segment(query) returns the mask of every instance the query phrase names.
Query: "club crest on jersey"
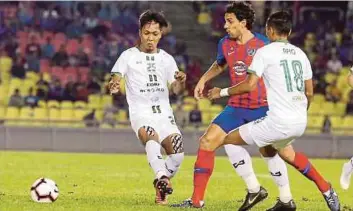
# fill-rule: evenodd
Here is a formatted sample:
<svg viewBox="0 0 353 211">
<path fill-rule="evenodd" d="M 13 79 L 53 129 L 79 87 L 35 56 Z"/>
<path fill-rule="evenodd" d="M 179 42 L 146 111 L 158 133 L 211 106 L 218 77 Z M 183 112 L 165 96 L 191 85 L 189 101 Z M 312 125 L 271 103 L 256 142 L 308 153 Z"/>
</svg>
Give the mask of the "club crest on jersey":
<svg viewBox="0 0 353 211">
<path fill-rule="evenodd" d="M 249 56 L 254 56 L 256 52 L 256 50 L 254 49 L 249 49 L 248 48 L 247 53 Z"/>
<path fill-rule="evenodd" d="M 242 75 L 246 74 L 247 69 L 247 65 L 242 61 L 236 61 L 233 67 L 233 69 L 236 75 Z"/>
</svg>

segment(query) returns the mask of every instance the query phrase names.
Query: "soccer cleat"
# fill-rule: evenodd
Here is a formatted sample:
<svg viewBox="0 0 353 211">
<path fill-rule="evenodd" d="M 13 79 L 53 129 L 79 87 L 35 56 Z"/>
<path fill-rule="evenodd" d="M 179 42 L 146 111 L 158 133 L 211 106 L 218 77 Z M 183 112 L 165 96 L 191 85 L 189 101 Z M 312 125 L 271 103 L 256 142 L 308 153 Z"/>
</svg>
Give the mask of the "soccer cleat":
<svg viewBox="0 0 353 211">
<path fill-rule="evenodd" d="M 266 198 L 267 198 L 268 194 L 266 190 L 262 187 L 261 186 L 259 192 L 255 193 L 250 193 L 248 192 L 245 199 L 244 203 L 242 205 L 239 209 L 239 211 L 245 211 L 249 210 L 253 207 L 258 203 L 262 201 Z"/>
<path fill-rule="evenodd" d="M 347 190 L 349 188 L 350 184 L 351 177 L 352 171 L 351 172 L 352 168 L 352 164 L 349 162 L 350 163 L 345 163 L 342 168 L 342 171 L 340 179 L 340 184 L 342 188 L 342 189 Z"/>
<path fill-rule="evenodd" d="M 168 204 L 167 197 L 168 194 L 172 194 L 173 190 L 169 178 L 165 176 L 163 176 L 159 179 L 155 179 L 153 183 L 156 190 L 156 192 L 155 203 L 159 205 L 164 205 Z"/>
<path fill-rule="evenodd" d="M 287 203 L 285 203 L 281 201 L 278 198 L 277 203 L 271 208 L 266 210 L 269 211 L 295 211 L 296 209 L 296 205 L 293 200 L 291 200 Z"/>
<path fill-rule="evenodd" d="M 183 203 L 178 204 L 174 204 L 170 205 L 170 207 L 181 208 L 203 208 L 205 204 L 204 205 L 204 201 L 200 201 L 200 206 L 197 206 L 193 205 L 192 199 L 190 198 L 187 199 L 182 202 Z"/>
<path fill-rule="evenodd" d="M 331 187 L 329 191 L 329 194 L 327 195 L 323 194 L 324 197 L 330 210 L 333 211 L 340 211 L 340 204 L 337 193 L 334 191 L 332 187 Z"/>
</svg>

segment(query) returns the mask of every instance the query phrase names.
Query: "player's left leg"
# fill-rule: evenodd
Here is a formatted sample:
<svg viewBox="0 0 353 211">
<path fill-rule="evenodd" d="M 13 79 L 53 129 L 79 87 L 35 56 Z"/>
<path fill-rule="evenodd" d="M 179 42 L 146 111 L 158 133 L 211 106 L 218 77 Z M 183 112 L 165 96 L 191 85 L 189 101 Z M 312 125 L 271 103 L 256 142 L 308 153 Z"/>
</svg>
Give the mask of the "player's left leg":
<svg viewBox="0 0 353 211">
<path fill-rule="evenodd" d="M 167 156 L 165 160 L 165 164 L 167 175 L 170 178 L 174 177 L 177 172 L 179 169 L 182 162 L 184 158 L 184 152 L 182 135 L 178 133 L 173 133 L 175 134 L 170 135 L 162 141 L 161 146 L 165 149 Z"/>
<path fill-rule="evenodd" d="M 340 178 L 340 184 L 342 188 L 342 189 L 347 190 L 349 188 L 350 184 L 351 176 L 353 172 L 353 156 L 348 162 L 344 163 L 344 164 L 342 168 L 342 172 Z"/>
</svg>

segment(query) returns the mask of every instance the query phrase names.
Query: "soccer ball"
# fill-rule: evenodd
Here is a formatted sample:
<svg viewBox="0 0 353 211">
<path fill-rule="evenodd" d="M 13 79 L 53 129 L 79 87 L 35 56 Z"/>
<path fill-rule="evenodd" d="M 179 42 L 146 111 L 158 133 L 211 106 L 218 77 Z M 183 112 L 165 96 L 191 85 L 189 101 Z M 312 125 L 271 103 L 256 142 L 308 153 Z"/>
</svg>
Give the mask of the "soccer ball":
<svg viewBox="0 0 353 211">
<path fill-rule="evenodd" d="M 30 191 L 32 200 L 39 203 L 51 203 L 55 201 L 58 197 L 59 196 L 59 192 L 58 188 L 56 184 L 53 180 L 46 178 L 40 178 L 36 180 L 31 187 Z"/>
</svg>

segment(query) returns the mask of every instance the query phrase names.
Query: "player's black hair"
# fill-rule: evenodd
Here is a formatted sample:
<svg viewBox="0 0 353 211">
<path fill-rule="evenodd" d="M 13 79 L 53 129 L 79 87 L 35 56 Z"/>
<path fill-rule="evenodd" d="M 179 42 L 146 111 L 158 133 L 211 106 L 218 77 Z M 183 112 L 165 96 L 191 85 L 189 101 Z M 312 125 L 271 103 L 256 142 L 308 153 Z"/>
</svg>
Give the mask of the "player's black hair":
<svg viewBox="0 0 353 211">
<path fill-rule="evenodd" d="M 153 21 L 159 24 L 160 28 L 168 27 L 168 23 L 166 19 L 162 13 L 160 12 L 156 12 L 149 10 L 147 10 L 140 15 L 139 20 L 139 28 L 142 29 L 144 25 L 152 21 Z"/>
<path fill-rule="evenodd" d="M 289 12 L 285 11 L 279 11 L 270 15 L 268 19 L 267 20 L 267 25 L 275 30 L 278 35 L 289 35 L 289 34 L 292 29 L 292 17 Z"/>
<path fill-rule="evenodd" d="M 246 20 L 246 25 L 247 29 L 251 30 L 255 21 L 255 12 L 250 3 L 244 2 L 231 2 L 226 8 L 226 13 L 233 13 L 239 21 Z"/>
</svg>

